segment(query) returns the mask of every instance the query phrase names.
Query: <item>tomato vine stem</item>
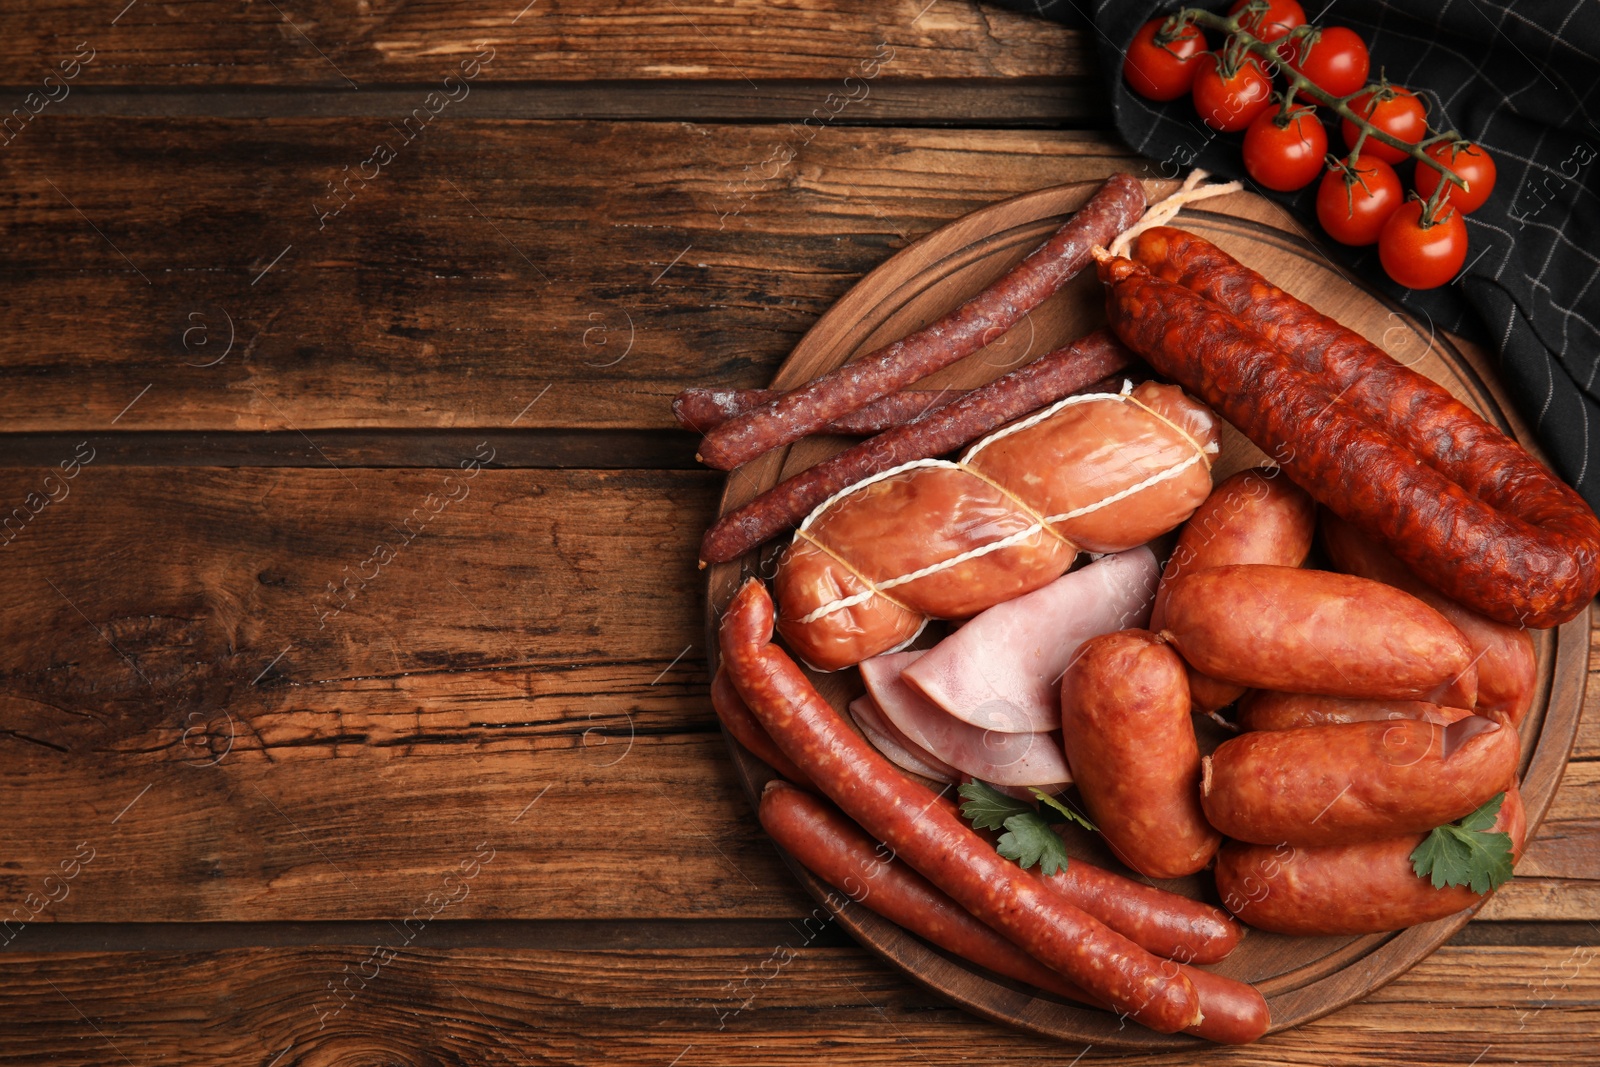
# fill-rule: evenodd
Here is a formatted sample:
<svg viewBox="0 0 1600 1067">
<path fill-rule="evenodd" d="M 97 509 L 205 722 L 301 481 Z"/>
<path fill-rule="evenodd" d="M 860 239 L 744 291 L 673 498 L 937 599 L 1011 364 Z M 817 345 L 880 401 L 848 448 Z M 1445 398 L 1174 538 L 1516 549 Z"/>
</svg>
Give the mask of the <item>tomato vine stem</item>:
<svg viewBox="0 0 1600 1067">
<path fill-rule="evenodd" d="M 1367 139 L 1373 139 L 1402 152 L 1419 163 L 1437 170 L 1443 178 L 1466 191 L 1468 184 L 1461 176 L 1425 151 L 1426 147 L 1444 140 L 1461 141 L 1459 133 L 1453 129 L 1440 133 L 1417 144 L 1410 144 L 1380 129 L 1349 105 L 1352 100 L 1366 93 L 1380 90 L 1386 83 L 1372 83 L 1345 97 L 1335 97 L 1289 66 L 1277 49 L 1283 44 L 1298 41 L 1321 28 L 1313 26 L 1299 26 L 1274 42 L 1263 41 L 1244 26 L 1242 20 L 1255 12 L 1248 5 L 1230 17 L 1199 8 L 1184 8 L 1169 18 L 1160 30 L 1162 34 L 1176 36 L 1186 23 L 1227 35 L 1223 53 L 1236 49 L 1252 53 L 1264 60 L 1265 74 L 1282 74 L 1289 86 L 1285 93 L 1286 103 L 1298 93 L 1316 101 L 1341 118 L 1351 122 L 1360 132 L 1348 159 L 1352 163 Z M 1446 185 L 1441 181 L 1428 203 L 1424 216 L 1432 219 Z"/>
</svg>

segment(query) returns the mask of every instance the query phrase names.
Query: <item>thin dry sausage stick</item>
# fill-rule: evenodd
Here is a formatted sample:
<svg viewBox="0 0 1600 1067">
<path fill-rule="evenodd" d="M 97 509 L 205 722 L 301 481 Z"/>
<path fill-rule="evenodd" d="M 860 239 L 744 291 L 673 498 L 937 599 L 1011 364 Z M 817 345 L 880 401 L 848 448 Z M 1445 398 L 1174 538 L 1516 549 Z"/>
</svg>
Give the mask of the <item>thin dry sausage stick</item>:
<svg viewBox="0 0 1600 1067">
<path fill-rule="evenodd" d="M 853 436 L 871 436 L 913 420 L 960 397 L 967 390 L 957 389 L 907 390 L 887 395 L 863 407 L 832 420 L 819 429 L 819 433 Z M 672 404 L 674 417 L 684 429 L 703 434 L 737 416 L 768 404 L 784 395 L 780 390 L 691 387 L 680 392 Z"/>
<path fill-rule="evenodd" d="M 950 452 L 1017 418 L 1080 391 L 1129 366 L 1134 358 L 1108 330 L 1100 329 L 915 420 L 860 443 L 788 479 L 719 519 L 704 536 L 699 556 L 704 564 L 730 561 L 793 526 L 835 493 L 868 477 L 906 463 Z"/>
<path fill-rule="evenodd" d="M 868 833 L 881 841 L 973 915 L 1090 994 L 1158 1032 L 1172 1033 L 1200 1023 L 1202 1012 L 1195 988 L 1173 962 L 1160 959 L 1054 894 L 1037 877 L 1002 858 L 957 817 L 937 805 L 934 792 L 907 779 L 847 725 L 813 687 L 795 662 L 771 641 L 775 614 L 771 599 L 761 582 L 752 578 L 736 595 L 720 623 L 720 645 L 729 673 L 753 714 L 785 754 Z"/>
<path fill-rule="evenodd" d="M 1140 234 L 1132 257 L 1157 279 L 1191 291 L 1229 312 L 1273 346 L 1282 365 L 1305 373 L 1342 407 L 1384 432 L 1401 450 L 1439 474 L 1458 491 L 1444 494 L 1431 479 L 1382 480 L 1380 469 L 1361 471 L 1328 499 L 1307 484 L 1315 497 L 1387 548 L 1437 590 L 1477 611 L 1505 623 L 1541 628 L 1570 620 L 1600 591 L 1600 522 L 1583 499 L 1513 440 L 1473 412 L 1441 386 L 1400 363 L 1366 339 L 1284 292 L 1199 236 L 1161 226 Z M 1280 422 L 1296 438 L 1286 446 L 1336 454 L 1332 439 L 1315 440 L 1306 427 L 1281 414 Z M 1209 375 L 1194 360 L 1160 369 L 1187 385 Z M 1204 363 L 1221 361 L 1218 339 L 1206 336 Z M 1277 398 L 1251 379 L 1252 403 Z M 1259 447 L 1264 440 L 1224 411 Z"/>
<path fill-rule="evenodd" d="M 1093 247 L 1107 243 L 1136 220 L 1147 205 L 1141 184 L 1127 174 L 1116 174 L 1044 244 L 992 284 L 954 310 L 903 339 L 830 372 L 756 410 L 740 415 L 706 434 L 697 457 L 715 469 L 730 470 L 769 451 L 820 430 L 828 422 L 971 355 L 1004 334 L 1087 265 Z"/>
<path fill-rule="evenodd" d="M 958 904 L 876 842 L 828 802 L 776 779 L 766 785 L 759 805 L 760 820 L 776 842 L 816 876 L 857 903 L 973 964 L 1066 998 L 1102 1008 L 1106 1006 L 962 910 Z M 1265 1001 L 1252 986 L 1217 977 L 1197 968 L 1180 967 L 1200 995 L 1204 1016 L 1201 1023 L 1184 1031 L 1220 1043 L 1245 1043 L 1261 1037 L 1271 1021 Z"/>
</svg>

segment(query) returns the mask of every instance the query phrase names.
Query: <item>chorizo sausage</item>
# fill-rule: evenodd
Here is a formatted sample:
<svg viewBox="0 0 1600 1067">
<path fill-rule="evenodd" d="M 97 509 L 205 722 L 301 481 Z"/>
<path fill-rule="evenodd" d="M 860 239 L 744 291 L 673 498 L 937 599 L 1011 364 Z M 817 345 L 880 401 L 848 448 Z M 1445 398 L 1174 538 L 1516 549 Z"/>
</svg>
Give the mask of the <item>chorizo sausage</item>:
<svg viewBox="0 0 1600 1067">
<path fill-rule="evenodd" d="M 1105 243 L 1133 223 L 1147 205 L 1141 184 L 1127 174 L 1116 174 L 1046 242 L 1000 278 L 959 307 L 904 338 L 826 374 L 756 410 L 739 415 L 709 432 L 700 443 L 699 459 L 718 470 L 730 470 L 766 452 L 814 432 L 833 419 L 902 388 L 977 351 L 1001 336 L 1086 266 L 1093 247 Z"/>
<path fill-rule="evenodd" d="M 1409 719 L 1361 722 L 1244 733 L 1223 743 L 1203 761 L 1202 802 L 1208 821 L 1226 836 L 1253 843 L 1315 846 L 1356 843 L 1424 831 L 1465 816 L 1509 785 L 1515 774 L 1520 751 L 1516 730 L 1502 721 L 1472 716 L 1448 725 Z"/>
<path fill-rule="evenodd" d="M 1339 573 L 1277 566 L 1244 564 L 1210 568 L 1182 575 L 1169 584 L 1164 630 L 1188 663 L 1208 675 L 1248 687 L 1359 698 L 1412 698 L 1470 705 L 1472 699 L 1444 701 L 1475 681 L 1470 650 L 1461 634 L 1441 614 L 1410 595 L 1378 582 Z"/>
<path fill-rule="evenodd" d="M 859 409 L 838 417 L 818 429 L 819 433 L 853 436 L 872 436 L 916 419 L 962 396 L 967 390 L 945 389 L 941 390 L 907 390 L 887 395 Z M 734 417 L 774 401 L 784 394 L 777 390 L 692 387 L 680 392 L 673 400 L 672 408 L 675 419 L 684 429 L 703 434 Z"/>
<path fill-rule="evenodd" d="M 1160 638 L 1146 630 L 1130 629 L 1096 637 L 1085 643 L 1063 679 L 1061 689 L 1062 729 L 1067 761 L 1084 803 L 1109 847 L 1134 871 L 1151 878 L 1175 878 L 1196 872 L 1208 863 L 1221 843 L 1220 836 L 1207 822 L 1199 800 L 1200 753 L 1190 714 L 1190 700 L 1183 662 Z"/>
<path fill-rule="evenodd" d="M 903 776 L 844 722 L 788 656 L 772 642 L 773 604 L 760 580 L 751 579 L 739 590 L 721 620 L 719 641 L 728 672 L 754 715 L 785 754 L 870 835 L 884 843 L 970 913 L 1090 994 L 1157 1031 L 1171 1033 L 1200 1023 L 1201 1009 L 1193 985 L 1178 971 L 1048 890 L 1032 875 L 999 856 L 961 820 L 936 804 L 935 793 Z"/>
<path fill-rule="evenodd" d="M 1315 530 L 1315 502 L 1275 468 L 1255 468 L 1237 473 L 1217 485 L 1209 497 L 1186 522 L 1164 570 L 1151 617 L 1150 630 L 1159 632 L 1164 625 L 1166 592 L 1170 582 L 1182 574 L 1214 566 L 1234 564 L 1270 564 L 1299 567 L 1309 554 Z M 1191 703 L 1197 711 L 1210 713 L 1235 702 L 1244 692 L 1244 687 L 1219 680 L 1187 667 Z"/>
<path fill-rule="evenodd" d="M 1520 722 L 1531 705 L 1537 689 L 1537 662 L 1532 638 L 1525 629 L 1498 622 L 1456 603 L 1415 576 L 1402 562 L 1336 515 L 1325 513 L 1321 526 L 1323 543 L 1335 565 L 1343 571 L 1388 584 L 1412 594 L 1450 620 L 1467 640 L 1475 661 L 1477 677 L 1477 708 L 1506 713 L 1514 725 Z"/>
<path fill-rule="evenodd" d="M 1414 834 L 1372 842 L 1314 847 L 1226 842 L 1217 856 L 1216 881 L 1223 903 L 1243 920 L 1265 931 L 1299 936 L 1354 935 L 1388 931 L 1440 919 L 1477 904 L 1485 898 L 1465 886 L 1433 887 L 1431 879 L 1416 876 L 1410 857 L 1425 835 Z M 1514 782 L 1508 789 L 1492 830 L 1507 832 L 1511 837 L 1514 860 L 1521 858 L 1526 836 L 1525 810 Z"/>
<path fill-rule="evenodd" d="M 1569 621 L 1600 591 L 1600 522 L 1585 502 L 1517 444 L 1473 413 L 1436 383 L 1405 367 L 1358 335 L 1289 296 L 1200 237 L 1160 226 L 1140 234 L 1135 263 L 1106 255 L 1099 259 L 1111 325 L 1135 353 L 1212 405 L 1320 502 L 1383 544 L 1420 577 L 1455 601 L 1504 623 L 1540 628 Z"/>
<path fill-rule="evenodd" d="M 995 972 L 1077 1001 L 1104 1006 L 967 913 L 950 897 L 900 861 L 891 850 L 875 842 L 833 805 L 775 778 L 766 785 L 759 802 L 759 820 L 778 845 L 819 878 L 855 902 L 968 961 Z"/>
<path fill-rule="evenodd" d="M 1277 730 L 1342 723 L 1399 719 L 1418 719 L 1447 725 L 1473 714 L 1470 709 L 1446 707 L 1430 702 L 1411 700 L 1374 700 L 1260 690 L 1251 690 L 1237 704 L 1236 724 L 1244 730 Z"/>
<path fill-rule="evenodd" d="M 915 420 L 853 446 L 789 478 L 718 519 L 706 532 L 699 551 L 702 562 L 727 562 L 793 526 L 829 497 L 862 479 L 909 462 L 947 453 L 1023 415 L 1073 394 L 1129 365 L 1133 358 L 1108 330 L 1098 330 Z"/>
<path fill-rule="evenodd" d="M 750 712 L 724 669 L 719 669 L 713 679 L 711 690 L 712 705 L 719 719 L 730 735 L 743 747 L 774 770 L 778 775 L 804 788 L 814 788 L 807 777 L 780 751 Z"/>
<path fill-rule="evenodd" d="M 825 882 L 854 901 L 968 962 L 1058 995 L 1099 1007 L 1105 1006 L 962 910 L 954 901 L 872 839 L 827 802 L 776 780 L 767 783 L 759 804 L 761 822 L 779 845 Z M 1265 1001 L 1253 987 L 1183 965 L 1180 970 L 1196 988 L 1205 1018 L 1184 1031 L 1220 1043 L 1247 1043 L 1263 1036 L 1271 1020 Z"/>
<path fill-rule="evenodd" d="M 778 566 L 775 587 L 782 608 L 778 629 L 803 660 L 820 669 L 838 669 L 901 645 L 916 634 L 928 618 L 962 618 L 1041 587 L 1066 571 L 1080 549 L 1115 553 L 1141 544 L 1185 519 L 1211 490 L 1209 460 L 1218 447 L 1215 417 L 1172 386 L 1148 382 L 1124 392 L 1073 395 L 970 446 L 960 462 L 927 459 L 867 478 L 822 504 L 802 523 Z"/>
</svg>

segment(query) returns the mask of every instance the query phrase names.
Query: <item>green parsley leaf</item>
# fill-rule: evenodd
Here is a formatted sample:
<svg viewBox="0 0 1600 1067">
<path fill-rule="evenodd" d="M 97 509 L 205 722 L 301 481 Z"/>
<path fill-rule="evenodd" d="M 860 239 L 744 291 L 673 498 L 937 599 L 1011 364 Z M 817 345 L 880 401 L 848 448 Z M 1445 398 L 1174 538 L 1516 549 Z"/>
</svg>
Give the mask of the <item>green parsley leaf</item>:
<svg viewBox="0 0 1600 1067">
<path fill-rule="evenodd" d="M 1050 824 L 1051 820 L 1027 802 L 1002 793 L 987 783 L 975 780 L 959 787 L 958 793 L 964 800 L 961 806 L 962 815 L 978 829 L 1006 830 L 997 842 L 997 851 L 1003 857 L 1017 862 L 1025 869 L 1037 864 L 1045 875 L 1053 874 L 1067 866 L 1069 858 L 1063 841 Z M 1073 817 L 1052 801 L 1051 806 Z"/>
<path fill-rule="evenodd" d="M 1512 877 L 1513 868 L 1511 835 L 1503 831 L 1490 832 L 1506 795 L 1501 793 L 1455 824 L 1449 824 L 1435 828 L 1411 854 L 1413 870 L 1418 877 L 1429 877 L 1435 889 L 1451 886 L 1470 886 L 1472 893 L 1481 894 L 1497 888 Z"/>
<path fill-rule="evenodd" d="M 1042 874 L 1051 875 L 1068 866 L 1069 857 L 1061 839 L 1038 812 L 1028 812 L 1011 816 L 1004 821 L 1006 832 L 997 842 L 997 851 L 1002 857 L 1013 860 L 1026 869 L 1038 863 Z"/>
<path fill-rule="evenodd" d="M 1043 804 L 1061 814 L 1067 822 L 1074 823 L 1091 832 L 1098 832 L 1098 829 L 1087 816 L 1080 812 L 1065 806 L 1061 801 L 1037 788 L 1030 786 L 1030 792 Z"/>
<path fill-rule="evenodd" d="M 965 802 L 960 805 L 961 814 L 978 829 L 1000 830 L 1004 827 L 1006 819 L 1021 814 L 1037 814 L 1031 805 L 1000 792 L 985 782 L 974 780 L 959 787 L 958 792 Z"/>
</svg>

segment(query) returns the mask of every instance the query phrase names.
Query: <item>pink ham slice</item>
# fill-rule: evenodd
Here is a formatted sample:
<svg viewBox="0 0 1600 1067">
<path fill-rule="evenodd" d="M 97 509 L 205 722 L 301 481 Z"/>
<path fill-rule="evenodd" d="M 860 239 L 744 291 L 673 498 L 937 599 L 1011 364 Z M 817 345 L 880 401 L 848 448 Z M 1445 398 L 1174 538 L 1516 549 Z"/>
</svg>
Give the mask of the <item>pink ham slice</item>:
<svg viewBox="0 0 1600 1067">
<path fill-rule="evenodd" d="M 864 661 L 859 667 L 869 692 L 887 723 L 897 727 L 910 741 L 961 772 L 998 785 L 1024 786 L 1057 784 L 1071 781 L 1058 734 L 1001 732 L 982 729 L 960 720 L 925 699 L 902 680 L 901 671 L 929 653 L 914 651 L 883 655 Z"/>
<path fill-rule="evenodd" d="M 865 737 L 887 758 L 898 766 L 919 775 L 943 782 L 953 782 L 962 777 L 961 773 L 909 740 L 884 718 L 870 695 L 863 695 L 849 705 L 849 712 Z"/>
<path fill-rule="evenodd" d="M 1145 546 L 1118 553 L 1108 555 L 1033 592 L 988 609 L 973 618 L 905 670 L 905 681 L 936 705 L 973 726 L 1004 732 L 1030 733 L 1060 729 L 1059 682 L 1078 649 L 1088 639 L 1106 633 L 1146 625 L 1161 572 L 1153 553 Z"/>
</svg>

